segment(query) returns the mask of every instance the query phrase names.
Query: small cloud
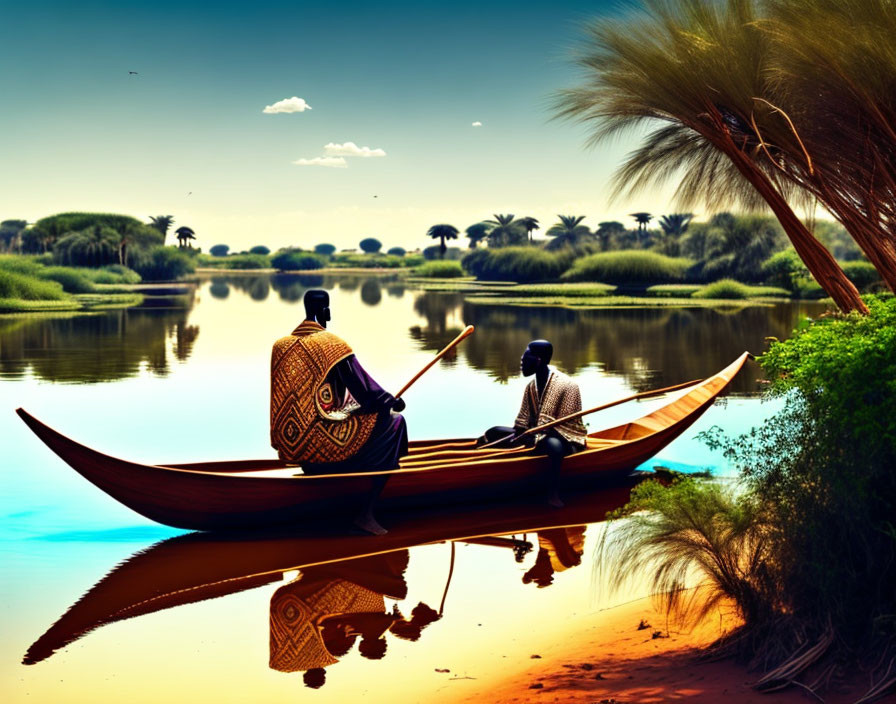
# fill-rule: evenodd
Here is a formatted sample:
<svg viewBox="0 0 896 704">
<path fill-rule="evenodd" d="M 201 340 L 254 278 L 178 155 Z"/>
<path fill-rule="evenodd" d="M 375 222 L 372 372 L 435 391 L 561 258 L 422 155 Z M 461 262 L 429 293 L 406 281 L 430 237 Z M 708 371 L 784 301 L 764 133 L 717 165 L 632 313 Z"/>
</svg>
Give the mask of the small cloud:
<svg viewBox="0 0 896 704">
<path fill-rule="evenodd" d="M 480 121 L 474 121 L 472 124 L 473 127 L 480 127 L 482 126 L 482 122 Z"/>
<path fill-rule="evenodd" d="M 343 144 L 329 143 L 324 147 L 325 153 L 330 156 L 357 157 L 367 158 L 376 157 L 385 157 L 386 153 L 382 148 L 372 149 L 368 147 L 359 147 L 353 142 L 350 141 Z"/>
<path fill-rule="evenodd" d="M 270 114 L 304 112 L 306 110 L 312 110 L 311 106 L 307 104 L 305 100 L 294 96 L 294 97 L 281 100 L 265 107 L 262 113 Z"/>
<path fill-rule="evenodd" d="M 292 162 L 293 164 L 301 166 L 316 166 L 336 168 L 347 168 L 347 163 L 345 159 L 341 157 L 336 157 L 326 156 L 324 157 L 316 157 L 311 159 L 301 158 Z"/>
</svg>

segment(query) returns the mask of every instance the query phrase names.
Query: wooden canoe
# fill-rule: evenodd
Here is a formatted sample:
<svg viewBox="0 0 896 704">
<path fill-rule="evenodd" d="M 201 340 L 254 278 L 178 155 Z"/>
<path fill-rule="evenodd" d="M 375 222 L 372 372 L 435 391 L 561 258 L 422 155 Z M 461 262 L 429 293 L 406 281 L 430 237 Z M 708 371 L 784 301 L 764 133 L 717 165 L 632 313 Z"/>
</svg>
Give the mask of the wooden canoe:
<svg viewBox="0 0 896 704">
<path fill-rule="evenodd" d="M 204 463 L 144 465 L 114 458 L 73 441 L 37 420 L 21 408 L 16 411 L 28 426 L 53 451 L 80 474 L 121 503 L 149 519 L 174 527 L 197 530 L 245 529 L 296 523 L 310 518 L 341 516 L 356 509 L 372 489 L 373 479 L 386 474 L 390 477 L 377 505 L 383 511 L 485 500 L 542 489 L 547 460 L 525 448 L 477 450 L 473 439 L 414 441 L 397 471 L 307 476 L 277 460 L 253 460 Z M 603 479 L 636 468 L 674 440 L 712 405 L 749 358 L 746 352 L 725 369 L 687 389 L 667 405 L 632 422 L 588 434 L 586 449 L 563 460 L 563 481 L 571 484 Z"/>
<path fill-rule="evenodd" d="M 561 510 L 519 499 L 497 505 L 485 504 L 461 511 L 451 507 L 396 514 L 387 535 L 376 538 L 295 530 L 214 533 L 201 532 L 172 537 L 138 552 L 116 566 L 73 604 L 27 651 L 22 663 L 35 664 L 94 630 L 105 625 L 180 606 L 237 593 L 282 580 L 287 571 L 327 566 L 339 571 L 357 559 L 397 552 L 416 546 L 446 541 L 488 543 L 488 536 L 533 534 L 542 531 L 603 521 L 607 512 L 627 503 L 632 488 L 651 473 L 636 473 L 597 491 L 576 492 Z"/>
</svg>

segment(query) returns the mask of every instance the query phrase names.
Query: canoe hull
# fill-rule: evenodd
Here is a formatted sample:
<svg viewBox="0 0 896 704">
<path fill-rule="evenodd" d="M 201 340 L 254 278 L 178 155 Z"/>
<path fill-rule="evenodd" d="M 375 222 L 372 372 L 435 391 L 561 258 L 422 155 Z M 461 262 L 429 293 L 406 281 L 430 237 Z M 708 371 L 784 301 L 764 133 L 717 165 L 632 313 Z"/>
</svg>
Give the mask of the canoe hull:
<svg viewBox="0 0 896 704">
<path fill-rule="evenodd" d="M 70 466 L 110 496 L 149 519 L 178 528 L 194 530 L 246 529 L 296 523 L 325 516 L 337 517 L 356 510 L 371 489 L 376 478 L 384 474 L 391 475 L 378 504 L 384 510 L 476 502 L 541 490 L 545 482 L 546 459 L 521 451 L 472 451 L 470 441 L 445 441 L 415 444 L 406 468 L 386 472 L 309 476 L 266 476 L 252 476 L 260 470 L 284 468 L 283 464 L 273 460 L 187 465 L 143 465 L 107 456 L 66 437 L 19 408 L 17 412 L 34 433 Z M 649 459 L 680 435 L 708 409 L 746 361 L 746 354 L 666 407 L 633 422 L 589 435 L 589 448 L 563 460 L 564 481 L 570 485 L 595 484 L 617 477 Z M 457 449 L 446 449 L 445 442 L 453 442 Z"/>
</svg>

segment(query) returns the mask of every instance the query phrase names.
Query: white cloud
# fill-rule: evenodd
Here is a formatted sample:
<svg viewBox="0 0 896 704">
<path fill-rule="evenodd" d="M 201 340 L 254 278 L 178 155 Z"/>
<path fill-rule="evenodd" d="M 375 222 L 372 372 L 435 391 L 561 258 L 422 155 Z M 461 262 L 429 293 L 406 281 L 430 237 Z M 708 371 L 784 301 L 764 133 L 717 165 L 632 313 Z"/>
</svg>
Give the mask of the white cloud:
<svg viewBox="0 0 896 704">
<path fill-rule="evenodd" d="M 281 100 L 265 107 L 262 113 L 270 114 L 304 112 L 306 110 L 312 110 L 311 106 L 307 104 L 305 100 L 294 96 L 294 97 Z"/>
<path fill-rule="evenodd" d="M 474 121 L 472 124 L 473 127 L 480 127 L 482 126 L 482 122 L 480 121 Z"/>
<path fill-rule="evenodd" d="M 371 158 L 372 157 L 385 157 L 386 153 L 382 148 L 372 149 L 368 147 L 359 147 L 353 142 L 350 141 L 343 144 L 329 143 L 324 147 L 325 153 L 330 156 L 355 157 Z"/>
<path fill-rule="evenodd" d="M 336 157 L 326 156 L 324 157 L 316 157 L 311 159 L 301 158 L 292 162 L 293 164 L 301 166 L 317 166 L 337 168 L 347 168 L 347 163 L 345 159 L 341 157 Z"/>
</svg>

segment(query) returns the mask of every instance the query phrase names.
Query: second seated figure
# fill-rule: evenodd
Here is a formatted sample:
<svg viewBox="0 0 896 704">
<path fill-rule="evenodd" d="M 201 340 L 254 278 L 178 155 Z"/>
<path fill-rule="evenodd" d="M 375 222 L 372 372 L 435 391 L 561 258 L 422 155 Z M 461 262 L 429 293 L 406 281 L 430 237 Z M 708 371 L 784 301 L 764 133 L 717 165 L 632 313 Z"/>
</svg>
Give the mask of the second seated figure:
<svg viewBox="0 0 896 704">
<path fill-rule="evenodd" d="M 552 506 L 560 508 L 564 505 L 559 495 L 559 483 L 563 457 L 584 449 L 586 442 L 586 429 L 580 417 L 572 419 L 520 440 L 518 436 L 525 431 L 551 422 L 582 410 L 579 387 L 571 378 L 549 365 L 553 354 L 553 346 L 548 340 L 535 340 L 529 343 L 521 358 L 520 367 L 523 377 L 536 377 L 526 386 L 520 410 L 513 427 L 497 426 L 490 428 L 481 439 L 482 443 L 492 443 L 504 438 L 503 446 L 510 446 L 525 441 L 534 446 L 535 453 L 547 455 L 549 462 L 549 468 L 547 502 Z"/>
</svg>

